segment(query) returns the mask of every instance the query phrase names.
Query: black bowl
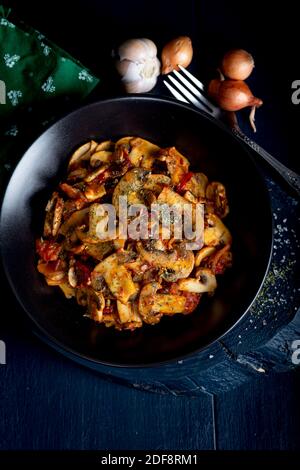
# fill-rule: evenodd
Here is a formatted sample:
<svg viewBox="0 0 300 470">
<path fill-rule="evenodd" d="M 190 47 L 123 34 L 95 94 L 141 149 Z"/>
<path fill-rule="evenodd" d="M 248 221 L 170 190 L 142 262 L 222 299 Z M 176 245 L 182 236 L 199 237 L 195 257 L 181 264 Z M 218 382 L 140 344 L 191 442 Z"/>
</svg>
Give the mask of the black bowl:
<svg viewBox="0 0 300 470">
<path fill-rule="evenodd" d="M 173 360 L 202 349 L 225 334 L 247 311 L 261 287 L 269 264 L 272 248 L 272 219 L 269 198 L 264 182 L 253 160 L 241 144 L 233 136 L 231 132 L 205 115 L 189 107 L 172 101 L 150 97 L 138 97 L 134 96 L 95 103 L 79 109 L 59 121 L 42 134 L 28 150 L 17 167 L 10 181 L 3 203 L 1 218 L 1 242 L 5 269 L 12 287 L 20 303 L 31 318 L 48 339 L 70 352 L 96 362 L 113 365 L 142 366 Z M 71 152 L 80 144 L 89 139 L 115 139 L 127 135 L 141 136 L 161 146 L 175 146 L 190 159 L 193 169 L 206 173 L 210 180 L 221 180 L 227 187 L 231 214 L 225 219 L 233 235 L 233 267 L 218 279 L 218 287 L 214 296 L 203 298 L 198 309 L 192 315 L 164 318 L 157 326 L 147 326 L 132 332 L 119 332 L 94 323 L 82 317 L 82 311 L 74 301 L 66 300 L 57 288 L 47 286 L 43 277 L 36 271 L 35 240 L 41 233 L 46 201 L 62 175 Z"/>
</svg>

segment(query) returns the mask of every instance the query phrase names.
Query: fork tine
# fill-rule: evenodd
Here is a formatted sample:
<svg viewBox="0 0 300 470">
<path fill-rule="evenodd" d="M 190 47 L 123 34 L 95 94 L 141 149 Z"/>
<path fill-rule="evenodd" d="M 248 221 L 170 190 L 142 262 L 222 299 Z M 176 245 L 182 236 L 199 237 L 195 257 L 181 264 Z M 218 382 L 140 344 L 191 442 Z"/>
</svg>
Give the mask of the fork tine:
<svg viewBox="0 0 300 470">
<path fill-rule="evenodd" d="M 201 98 L 202 96 L 200 92 L 200 91 L 197 90 L 185 77 L 181 75 L 178 71 L 174 70 L 173 72 L 176 77 L 192 92 L 195 96 Z"/>
<path fill-rule="evenodd" d="M 182 94 L 185 97 L 195 106 L 200 109 L 205 111 L 206 112 L 210 111 L 208 112 L 212 113 L 212 111 L 207 109 L 207 106 L 206 106 L 192 95 L 180 82 L 173 77 L 174 76 L 169 75 L 169 78 L 174 85 L 179 89 Z"/>
<path fill-rule="evenodd" d="M 183 73 L 186 74 L 187 77 L 202 90 L 204 90 L 204 86 L 200 80 L 199 80 L 182 66 L 180 65 L 178 65 L 178 66 Z"/>
<path fill-rule="evenodd" d="M 187 88 L 208 107 L 209 111 L 213 112 L 216 111 L 214 106 L 209 100 L 205 99 L 207 98 L 199 91 L 183 76 L 178 72 L 175 69 L 173 72 L 176 76 L 186 87 Z"/>
<path fill-rule="evenodd" d="M 165 80 L 163 82 L 165 85 L 169 90 L 174 97 L 180 101 L 184 102 L 185 103 L 189 103 L 176 89 Z"/>
</svg>

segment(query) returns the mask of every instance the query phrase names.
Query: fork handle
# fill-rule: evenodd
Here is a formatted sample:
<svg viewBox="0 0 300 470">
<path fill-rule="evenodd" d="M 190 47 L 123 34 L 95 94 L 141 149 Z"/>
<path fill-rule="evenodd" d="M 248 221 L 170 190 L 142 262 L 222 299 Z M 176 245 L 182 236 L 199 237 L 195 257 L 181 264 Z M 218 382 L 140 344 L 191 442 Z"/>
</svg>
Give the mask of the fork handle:
<svg viewBox="0 0 300 470">
<path fill-rule="evenodd" d="M 272 166 L 298 195 L 298 198 L 300 195 L 300 176 L 296 173 L 288 168 L 280 162 L 269 153 L 265 150 L 243 133 L 240 129 L 232 128 L 232 131 L 235 136 L 239 138 L 242 142 L 246 144 Z"/>
</svg>

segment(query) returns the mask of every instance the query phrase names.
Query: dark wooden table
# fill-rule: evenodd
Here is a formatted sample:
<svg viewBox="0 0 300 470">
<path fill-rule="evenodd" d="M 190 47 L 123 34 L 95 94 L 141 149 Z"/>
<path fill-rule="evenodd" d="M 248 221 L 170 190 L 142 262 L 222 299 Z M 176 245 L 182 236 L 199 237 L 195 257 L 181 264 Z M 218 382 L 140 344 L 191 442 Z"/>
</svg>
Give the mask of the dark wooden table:
<svg viewBox="0 0 300 470">
<path fill-rule="evenodd" d="M 93 371 L 73 362 L 50 348 L 32 333 L 23 313 L 11 293 L 3 274 L 1 284 L 0 339 L 6 342 L 7 365 L 0 365 L 0 449 L 235 449 L 298 449 L 300 443 L 298 398 L 300 385 L 300 375 L 292 361 L 292 342 L 300 338 L 300 312 L 294 317 L 299 301 L 299 274 L 296 261 L 299 256 L 297 229 L 298 206 L 295 200 L 286 194 L 272 174 L 264 167 L 275 216 L 275 249 L 270 275 L 261 296 L 242 323 L 220 342 L 193 358 L 165 368 L 131 372 L 103 367 Z M 287 164 L 299 170 L 299 164 L 294 157 L 299 110 L 291 104 L 291 81 L 298 78 L 292 68 L 286 68 L 287 58 L 283 53 L 278 58 L 278 50 L 285 50 L 278 34 L 286 14 L 273 5 L 272 12 L 263 13 L 258 2 L 252 2 L 246 15 L 241 2 L 204 1 L 140 2 L 131 0 L 127 2 L 78 1 L 73 4 L 55 1 L 48 5 L 29 2 L 7 1 L 23 19 L 79 59 L 102 78 L 102 83 L 89 100 L 119 93 L 118 86 L 111 75 L 110 52 L 112 47 L 124 38 L 149 36 L 161 47 L 165 41 L 180 34 L 191 35 L 195 48 L 195 57 L 192 68 L 200 77 L 207 78 L 223 52 L 231 47 L 240 46 L 250 50 L 256 58 L 256 70 L 249 84 L 266 101 L 257 116 L 258 130 L 256 140 Z M 241 125 L 248 132 L 245 116 L 242 112 Z M 159 83 L 154 92 L 161 95 L 164 91 Z M 282 234 L 283 227 L 287 227 L 286 239 Z"/>
</svg>

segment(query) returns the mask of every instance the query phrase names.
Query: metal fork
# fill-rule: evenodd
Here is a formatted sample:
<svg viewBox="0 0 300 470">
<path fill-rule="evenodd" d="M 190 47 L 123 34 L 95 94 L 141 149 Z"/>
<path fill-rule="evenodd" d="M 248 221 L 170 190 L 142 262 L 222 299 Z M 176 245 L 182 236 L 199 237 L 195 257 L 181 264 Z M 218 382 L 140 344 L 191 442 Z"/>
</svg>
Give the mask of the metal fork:
<svg viewBox="0 0 300 470">
<path fill-rule="evenodd" d="M 177 71 L 174 71 L 166 77 L 171 83 L 164 79 L 164 83 L 174 97 L 178 100 L 185 103 L 192 104 L 199 109 L 209 114 L 218 120 L 221 120 L 223 113 L 220 108 L 216 106 L 207 99 L 204 93 L 204 86 L 201 81 L 191 74 L 191 73 L 181 66 L 179 66 L 181 73 Z M 235 136 L 259 155 L 273 167 L 296 193 L 300 197 L 300 176 L 280 162 L 274 157 L 246 135 L 238 128 L 232 127 L 232 131 Z"/>
</svg>

